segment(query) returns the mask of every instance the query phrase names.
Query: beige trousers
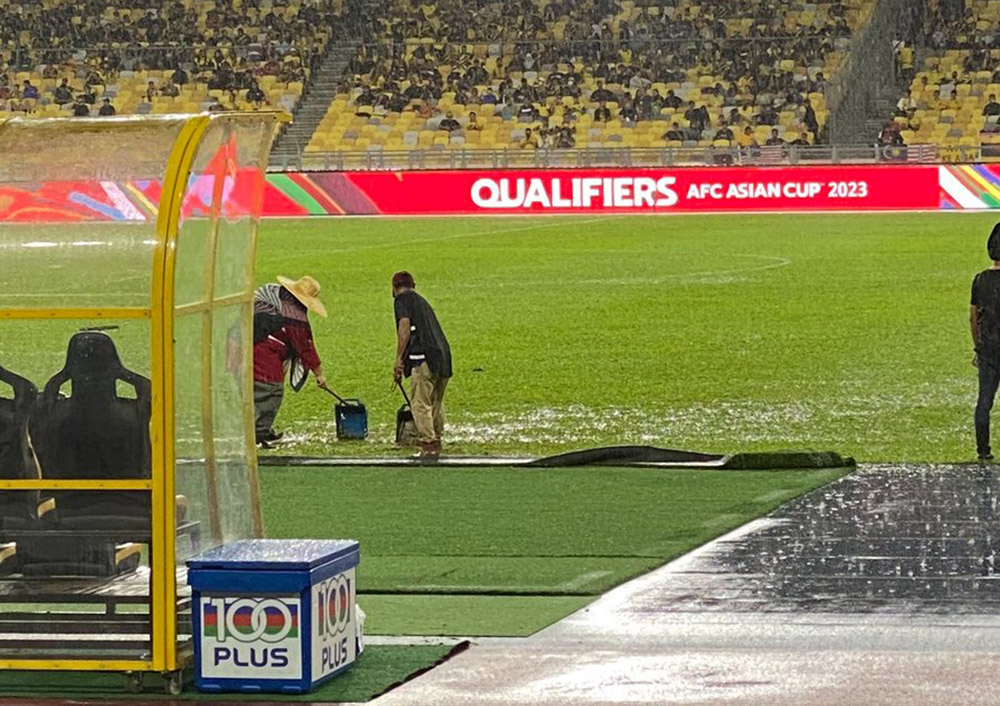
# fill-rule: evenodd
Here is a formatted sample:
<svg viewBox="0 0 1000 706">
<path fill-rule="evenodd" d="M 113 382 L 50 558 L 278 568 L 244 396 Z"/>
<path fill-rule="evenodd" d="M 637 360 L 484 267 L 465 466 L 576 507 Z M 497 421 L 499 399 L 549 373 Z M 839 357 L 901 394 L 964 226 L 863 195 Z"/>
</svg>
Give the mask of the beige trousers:
<svg viewBox="0 0 1000 706">
<path fill-rule="evenodd" d="M 440 441 L 444 427 L 443 399 L 449 379 L 436 376 L 430 369 L 426 362 L 412 368 L 411 375 L 412 386 L 411 400 L 415 426 L 421 443 L 428 444 Z"/>
</svg>

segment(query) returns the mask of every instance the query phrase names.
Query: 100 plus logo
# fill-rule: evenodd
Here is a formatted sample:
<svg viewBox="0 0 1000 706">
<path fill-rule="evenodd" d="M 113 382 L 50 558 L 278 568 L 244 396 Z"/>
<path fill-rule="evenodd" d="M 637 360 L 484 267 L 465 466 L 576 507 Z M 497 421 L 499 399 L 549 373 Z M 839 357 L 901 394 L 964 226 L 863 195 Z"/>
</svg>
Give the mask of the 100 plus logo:
<svg viewBox="0 0 1000 706">
<path fill-rule="evenodd" d="M 355 587 L 355 569 L 352 569 L 314 585 L 312 591 L 313 606 L 315 607 L 313 635 L 313 675 L 314 679 L 339 669 L 354 661 L 356 656 L 357 640 L 354 617 Z"/>
<path fill-rule="evenodd" d="M 296 597 L 282 598 L 231 598 L 219 597 L 205 600 L 202 604 L 203 666 L 213 677 L 244 676 L 251 672 L 266 669 L 270 672 L 282 672 L 284 676 L 294 677 L 302 672 L 299 633 L 300 600 Z"/>
</svg>

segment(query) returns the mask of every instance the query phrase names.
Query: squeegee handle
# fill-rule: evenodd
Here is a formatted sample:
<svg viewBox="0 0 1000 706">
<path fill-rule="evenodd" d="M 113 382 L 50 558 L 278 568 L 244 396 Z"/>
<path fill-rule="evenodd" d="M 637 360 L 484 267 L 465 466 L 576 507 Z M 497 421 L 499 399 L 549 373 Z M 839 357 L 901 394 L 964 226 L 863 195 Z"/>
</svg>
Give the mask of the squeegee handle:
<svg viewBox="0 0 1000 706">
<path fill-rule="evenodd" d="M 401 382 L 397 381 L 396 384 L 402 394 L 406 404 L 408 407 L 412 407 L 409 397 L 401 383 Z"/>
<path fill-rule="evenodd" d="M 321 388 L 333 396 L 342 404 L 346 404 L 345 400 L 329 387 Z"/>
</svg>

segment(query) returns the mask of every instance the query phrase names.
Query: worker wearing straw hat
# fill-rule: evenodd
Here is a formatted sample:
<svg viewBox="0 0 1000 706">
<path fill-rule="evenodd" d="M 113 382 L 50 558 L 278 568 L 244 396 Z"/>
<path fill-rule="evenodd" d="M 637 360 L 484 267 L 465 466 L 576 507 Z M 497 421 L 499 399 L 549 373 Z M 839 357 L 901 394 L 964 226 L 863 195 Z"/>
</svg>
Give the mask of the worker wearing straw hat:
<svg viewBox="0 0 1000 706">
<path fill-rule="evenodd" d="M 311 370 L 318 386 L 324 389 L 328 387 L 319 356 L 315 347 L 308 317 L 310 311 L 321 317 L 327 317 L 326 308 L 319 299 L 320 285 L 316 278 L 306 275 L 297 280 L 279 276 L 276 284 L 266 284 L 257 289 L 254 300 L 254 388 L 256 443 L 266 446 L 283 436 L 273 430 L 273 424 L 282 404 L 284 393 L 284 378 L 287 370 L 290 386 L 297 392 L 303 387 Z"/>
</svg>

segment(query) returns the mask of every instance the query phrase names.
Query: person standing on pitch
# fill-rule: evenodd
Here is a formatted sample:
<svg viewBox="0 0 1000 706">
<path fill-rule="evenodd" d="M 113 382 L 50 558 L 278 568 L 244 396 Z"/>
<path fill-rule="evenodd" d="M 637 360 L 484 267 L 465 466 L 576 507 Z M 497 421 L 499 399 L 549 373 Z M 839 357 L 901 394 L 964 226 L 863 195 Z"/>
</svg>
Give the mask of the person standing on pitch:
<svg viewBox="0 0 1000 706">
<path fill-rule="evenodd" d="M 978 369 L 979 390 L 975 416 L 975 426 L 978 457 L 980 461 L 989 461 L 993 459 L 990 442 L 990 414 L 1000 380 L 1000 222 L 993 229 L 988 239 L 987 248 L 989 256 L 993 261 L 993 266 L 977 274 L 972 285 L 970 316 L 971 330 L 975 352 L 973 363 Z"/>
<path fill-rule="evenodd" d="M 412 377 L 411 400 L 415 426 L 420 439 L 421 450 L 419 458 L 432 461 L 440 455 L 444 425 L 443 400 L 448 381 L 452 376 L 452 363 L 450 346 L 430 304 L 416 292 L 413 276 L 409 272 L 403 271 L 392 275 L 392 285 L 397 333 L 397 349 L 394 370 L 394 379 L 399 384 L 403 377 Z"/>
<path fill-rule="evenodd" d="M 289 372 L 289 384 L 298 392 L 305 384 L 310 370 L 314 373 L 317 385 L 323 389 L 329 389 L 315 345 L 307 314 L 311 311 L 322 317 L 327 317 L 326 308 L 319 299 L 320 285 L 313 277 L 307 275 L 296 281 L 278 276 L 278 284 L 266 284 L 256 290 L 254 300 L 254 397 L 256 442 L 264 447 L 283 436 L 272 429 L 283 400 L 285 371 Z"/>
</svg>

